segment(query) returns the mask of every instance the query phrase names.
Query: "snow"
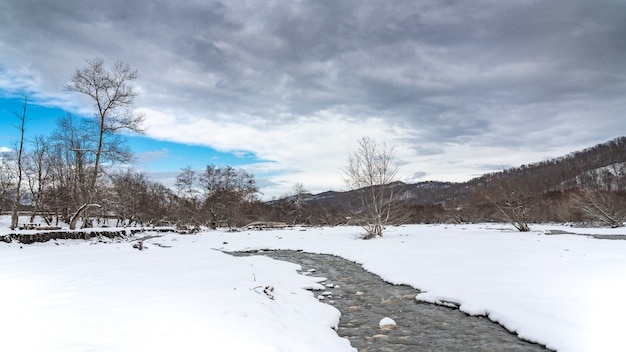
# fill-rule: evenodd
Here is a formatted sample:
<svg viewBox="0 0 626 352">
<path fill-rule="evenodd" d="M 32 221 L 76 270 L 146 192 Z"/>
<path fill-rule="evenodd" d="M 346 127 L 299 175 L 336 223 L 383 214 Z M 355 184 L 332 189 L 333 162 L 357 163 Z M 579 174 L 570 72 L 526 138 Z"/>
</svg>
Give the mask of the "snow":
<svg viewBox="0 0 626 352">
<path fill-rule="evenodd" d="M 209 248 L 202 237 L 171 235 L 152 240 L 170 248 L 144 243 L 148 248 L 142 251 L 133 248 L 131 243 L 106 243 L 71 241 L 30 245 L 0 244 L 0 301 L 3 307 L 0 317 L 0 351 L 212 351 L 354 351 L 348 341 L 338 337 L 332 327 L 337 325 L 341 313 L 330 305 L 319 303 L 306 288 L 323 288 L 318 279 L 297 274 L 298 266 L 261 257 L 236 258 Z"/>
<path fill-rule="evenodd" d="M 348 341 L 337 336 L 331 328 L 338 323 L 339 311 L 320 302 L 306 288 L 326 289 L 319 279 L 297 273 L 298 266 L 261 257 L 236 258 L 221 252 L 257 249 L 290 249 L 332 254 L 363 264 L 364 268 L 393 283 L 410 285 L 423 290 L 415 299 L 457 306 L 466 313 L 485 315 L 526 339 L 544 344 L 557 351 L 623 351 L 622 322 L 626 309 L 622 302 L 626 294 L 626 241 L 599 239 L 573 234 L 547 235 L 553 233 L 621 235 L 625 229 L 595 229 L 553 225 L 534 225 L 531 233 L 520 233 L 503 224 L 474 225 L 413 225 L 390 228 L 383 238 L 365 241 L 357 239 L 363 230 L 357 227 L 344 227 L 232 232 L 210 231 L 195 235 L 167 234 L 145 241 L 146 249 L 140 252 L 128 242 L 59 241 L 30 245 L 0 243 L 0 301 L 3 307 L 0 317 L 0 350 L 41 351 L 156 351 L 177 349 L 191 351 L 213 349 L 236 351 L 352 351 Z"/>
<path fill-rule="evenodd" d="M 381 319 L 379 323 L 379 325 L 382 329 L 382 327 L 396 326 L 396 323 L 392 318 L 386 317 L 382 319 Z"/>
</svg>

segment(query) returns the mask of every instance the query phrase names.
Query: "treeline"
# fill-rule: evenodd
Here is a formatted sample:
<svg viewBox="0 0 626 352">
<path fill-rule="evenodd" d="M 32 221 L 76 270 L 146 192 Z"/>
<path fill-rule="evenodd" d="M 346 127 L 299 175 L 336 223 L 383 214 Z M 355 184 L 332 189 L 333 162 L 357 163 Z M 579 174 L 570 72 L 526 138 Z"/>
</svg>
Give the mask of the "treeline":
<svg viewBox="0 0 626 352">
<path fill-rule="evenodd" d="M 107 69 L 102 58 L 85 59 L 85 65 L 74 73 L 70 81 L 64 86 L 65 90 L 81 95 L 92 104 L 93 118 L 75 118 L 71 115 L 60 118 L 49 135 L 26 140 L 28 96 L 24 97 L 23 113 L 13 113 L 18 118 L 16 146 L 13 151 L 0 153 L 0 213 L 9 211 L 11 215 L 11 229 L 20 226 L 18 214 L 29 211 L 31 224 L 39 214 L 48 225 L 59 226 L 63 221 L 73 230 L 80 223 L 81 227 L 174 224 L 182 226 L 203 225 L 215 227 L 225 223 L 229 226 L 240 225 L 259 202 L 256 195 L 258 191 L 252 176 L 235 168 L 210 166 L 198 176 L 193 170 L 184 169 L 177 179 L 175 191 L 149 179 L 145 174 L 115 165 L 126 165 L 133 159 L 121 132 L 142 133 L 142 116 L 135 113 L 132 108 L 138 92 L 133 83 L 139 76 L 138 71 L 120 60 Z"/>
<path fill-rule="evenodd" d="M 350 224 L 359 202 L 355 192 L 327 192 L 316 195 L 309 194 L 302 185 L 296 185 L 291 193 L 269 202 L 262 202 L 254 176 L 241 169 L 225 166 L 207 165 L 203 170 L 183 169 L 177 174 L 174 190 L 150 179 L 146 174 L 119 166 L 131 161 L 132 155 L 119 134 L 103 133 L 106 148 L 102 148 L 100 172 L 94 173 L 99 134 L 97 122 L 67 115 L 60 118 L 48 136 L 38 136 L 27 142 L 20 159 L 16 150 L 0 153 L 0 213 L 15 209 L 31 215 L 30 222 L 40 215 L 50 227 L 70 223 L 86 205 L 91 205 L 80 217 L 82 227 L 103 226 L 146 226 L 155 225 L 221 227 L 240 227 L 255 221 L 278 221 L 290 224 L 325 225 Z M 563 222 L 595 221 L 608 226 L 621 226 L 626 217 L 626 139 L 622 137 L 560 158 L 487 174 L 464 183 L 426 182 L 415 184 L 394 183 L 386 186 L 396 188 L 395 193 L 402 196 L 392 199 L 399 223 L 430 223 L 508 221 L 517 224 L 554 221 Z M 18 195 L 18 183 L 22 187 Z"/>
<path fill-rule="evenodd" d="M 17 206 L 20 214 L 29 213 L 31 223 L 40 215 L 49 226 L 69 224 L 78 211 L 87 204 L 93 205 L 81 217 L 82 227 L 103 226 L 146 226 L 150 225 L 219 226 L 239 226 L 256 219 L 256 213 L 262 212 L 263 205 L 258 196 L 258 189 L 253 176 L 240 169 L 209 165 L 200 173 L 185 167 L 176 178 L 176 189 L 171 189 L 150 179 L 146 174 L 128 169 L 119 165 L 130 160 L 132 155 L 118 135 L 105 136 L 109 142 L 106 151 L 109 164 L 100 165 L 101 171 L 93 181 L 95 163 L 93 149 L 95 141 L 92 121 L 67 115 L 58 120 L 54 129 L 48 137 L 38 136 L 31 140 L 21 156 L 22 190 L 17 200 L 18 182 L 18 156 L 16 151 L 0 153 L 0 212 L 6 213 Z"/>
<path fill-rule="evenodd" d="M 77 118 L 69 114 L 59 118 L 47 136 L 37 136 L 30 140 L 23 140 L 23 149 L 20 154 L 17 149 L 0 153 L 0 214 L 20 213 L 23 223 L 33 223 L 40 218 L 50 227 L 66 226 L 76 219 L 79 227 L 160 226 L 203 227 L 240 227 L 254 221 L 285 221 L 291 223 L 311 223 L 325 217 L 305 215 L 303 204 L 277 205 L 262 202 L 255 177 L 244 170 L 230 166 L 207 165 L 203 170 L 194 170 L 188 167 L 179 171 L 173 189 L 152 180 L 145 174 L 125 167 L 132 159 L 132 153 L 126 146 L 123 136 L 107 131 L 101 135 L 104 142 L 99 141 L 99 125 L 93 119 Z M 103 145 L 99 172 L 94 172 L 98 145 Z M 23 220 L 24 214 L 29 214 L 29 220 Z M 325 223 L 337 222 L 332 220 Z"/>
<path fill-rule="evenodd" d="M 35 137 L 22 157 L 23 187 L 18 205 L 22 213 L 29 211 L 31 223 L 39 215 L 50 225 L 69 223 L 78 210 L 88 202 L 96 205 L 82 216 L 82 226 L 132 226 L 167 225 L 221 227 L 239 227 L 254 221 L 278 221 L 291 224 L 326 225 L 349 224 L 359 201 L 353 192 L 327 192 L 316 195 L 309 194 L 302 185 L 296 185 L 291 194 L 269 202 L 261 202 L 254 176 L 241 169 L 208 165 L 202 170 L 182 169 L 176 178 L 174 190 L 150 179 L 143 173 L 109 165 L 104 167 L 95 183 L 95 188 L 91 188 L 94 163 L 93 145 L 94 123 L 68 115 L 59 119 L 50 137 Z M 622 137 L 564 157 L 484 175 L 464 183 L 425 182 L 416 184 L 393 183 L 402 197 L 395 199 L 395 211 L 404 214 L 398 218 L 404 223 L 430 223 L 508 221 L 512 218 L 520 222 L 575 222 L 594 221 L 610 226 L 620 226 L 626 217 L 626 139 Z M 17 177 L 16 151 L 0 153 L 0 213 L 14 208 Z M 107 149 L 107 160 L 126 161 L 132 157 L 121 139 Z M 106 138 L 119 138 L 113 134 Z"/>
<path fill-rule="evenodd" d="M 32 222 L 36 215 L 41 215 L 49 225 L 67 224 L 88 199 L 96 206 L 83 216 L 83 226 L 133 226 L 166 225 L 220 227 L 240 227 L 254 221 L 278 221 L 290 224 L 325 225 L 350 224 L 358 203 L 354 192 L 327 192 L 316 195 L 309 194 L 302 185 L 296 185 L 291 193 L 269 202 L 261 202 L 254 176 L 241 169 L 228 166 L 207 165 L 204 170 L 182 169 L 177 176 L 174 190 L 166 187 L 140 172 L 107 166 L 98 178 L 95 189 L 90 189 L 92 170 L 94 162 L 90 144 L 89 120 L 74 118 L 69 115 L 58 120 L 56 127 L 48 138 L 35 137 L 23 157 L 23 182 L 26 186 L 20 197 L 20 210 L 30 212 Z M 594 221 L 610 226 L 620 226 L 626 217 L 626 138 L 618 139 L 560 158 L 484 175 L 464 183 L 425 182 L 416 184 L 393 183 L 401 197 L 394 200 L 394 208 L 402 223 L 432 223 L 508 221 L 515 218 L 517 222 L 577 222 Z M 15 152 L 0 154 L 0 211 L 12 210 L 17 182 Z M 130 156 L 120 140 L 116 149 L 106 150 L 116 155 L 118 160 L 127 160 Z"/>
</svg>

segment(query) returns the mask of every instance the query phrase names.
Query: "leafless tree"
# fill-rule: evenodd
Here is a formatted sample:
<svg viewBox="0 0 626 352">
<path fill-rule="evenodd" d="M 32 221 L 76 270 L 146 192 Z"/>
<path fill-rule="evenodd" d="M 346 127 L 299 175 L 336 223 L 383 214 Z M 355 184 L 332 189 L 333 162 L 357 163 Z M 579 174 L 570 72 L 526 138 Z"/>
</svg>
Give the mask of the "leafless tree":
<svg viewBox="0 0 626 352">
<path fill-rule="evenodd" d="M 58 224 L 59 217 L 70 223 L 72 214 L 85 203 L 89 203 L 89 190 L 92 184 L 89 180 L 95 157 L 89 150 L 95 149 L 94 131 L 92 130 L 93 124 L 89 124 L 83 119 L 78 119 L 69 114 L 57 119 L 57 128 L 51 135 L 49 140 L 50 168 L 50 187 L 46 191 L 47 207 L 55 212 Z"/>
<path fill-rule="evenodd" d="M 175 185 L 180 203 L 178 218 L 179 221 L 192 224 L 193 225 L 199 225 L 200 221 L 198 218 L 199 209 L 199 203 L 198 176 L 195 171 L 190 166 L 183 168 L 176 178 Z"/>
<path fill-rule="evenodd" d="M 395 148 L 384 145 L 378 145 L 375 140 L 368 137 L 362 137 L 359 141 L 359 148 L 349 157 L 348 164 L 343 170 L 345 181 L 350 188 L 358 191 L 361 205 L 357 212 L 360 222 L 366 231 L 365 238 L 381 237 L 385 226 L 393 220 L 393 204 L 397 197 L 396 189 L 393 184 L 396 180 L 396 176 L 398 168 L 395 162 Z"/>
<path fill-rule="evenodd" d="M 626 221 L 626 197 L 624 192 L 620 192 L 599 190 L 594 191 L 584 187 L 578 194 L 578 206 L 583 212 L 588 219 L 599 222 L 604 225 L 613 228 L 622 227 Z"/>
<path fill-rule="evenodd" d="M 308 217 L 305 217 L 305 196 L 308 192 L 302 183 L 296 183 L 293 187 L 292 195 L 287 198 L 290 202 L 290 206 L 293 217 L 293 223 L 294 225 L 298 223 L 306 222 Z"/>
<path fill-rule="evenodd" d="M 585 183 L 581 183 L 582 188 L 575 192 L 575 197 L 577 202 L 577 206 L 587 220 L 595 221 L 607 226 L 615 228 L 623 226 L 626 219 L 626 162 L 617 162 L 604 167 L 588 170 L 584 175 Z"/>
<path fill-rule="evenodd" d="M 218 227 L 220 222 L 224 222 L 230 227 L 236 226 L 238 221 L 243 220 L 243 213 L 246 208 L 256 200 L 255 196 L 258 191 L 254 177 L 242 169 L 236 169 L 231 166 L 219 167 L 209 164 L 199 178 L 201 188 L 203 192 L 204 200 L 202 206 L 203 213 L 208 214 L 208 222 L 211 227 Z"/>
<path fill-rule="evenodd" d="M 530 231 L 529 223 L 529 216 L 535 205 L 536 199 L 527 191 L 525 191 L 521 184 L 513 181 L 506 181 L 496 177 L 489 184 L 481 193 L 495 207 L 502 217 L 516 228 L 519 232 L 526 232 Z"/>
<path fill-rule="evenodd" d="M 0 213 L 2 213 L 3 208 L 12 204 L 12 196 L 14 189 L 14 173 L 11 166 L 12 160 L 11 155 L 7 152 L 0 152 Z"/>
<path fill-rule="evenodd" d="M 30 222 L 33 223 L 37 212 L 41 210 L 44 202 L 44 191 L 48 186 L 48 182 L 51 171 L 50 156 L 49 152 L 50 148 L 48 140 L 41 136 L 36 136 L 32 142 L 32 150 L 29 154 L 26 160 L 25 171 L 25 175 L 27 179 L 33 208 L 31 214 Z M 46 216 L 44 216 L 45 221 L 50 225 L 50 219 Z"/>
<path fill-rule="evenodd" d="M 109 146 L 105 146 L 105 138 L 107 133 L 115 134 L 125 130 L 142 133 L 141 124 L 143 120 L 142 116 L 134 114 L 131 109 L 138 93 L 130 83 L 139 77 L 138 71 L 132 68 L 129 64 L 117 61 L 108 72 L 104 66 L 104 61 L 100 58 L 86 59 L 86 67 L 75 71 L 70 83 L 65 85 L 65 89 L 83 94 L 90 98 L 95 108 L 95 118 L 98 124 L 98 142 L 95 150 L 88 150 L 95 154 L 95 164 L 91 181 L 95 185 L 102 157 L 108 152 Z"/>
<path fill-rule="evenodd" d="M 76 70 L 70 82 L 64 86 L 67 90 L 83 94 L 89 98 L 94 106 L 95 112 L 94 116 L 98 126 L 98 136 L 95 150 L 87 150 L 95 155 L 95 160 L 89 185 L 87 203 L 92 202 L 100 169 L 100 165 L 104 157 L 114 162 L 129 156 L 126 154 L 114 154 L 116 143 L 106 144 L 106 137 L 115 135 L 124 130 L 128 130 L 141 133 L 142 116 L 135 114 L 131 109 L 138 93 L 131 83 L 139 77 L 138 72 L 128 64 L 117 60 L 109 71 L 105 68 L 103 59 L 99 58 L 87 59 L 84 68 Z"/>
<path fill-rule="evenodd" d="M 153 224 L 165 219 L 168 214 L 164 214 L 161 207 L 168 199 L 158 199 L 161 197 L 167 197 L 166 193 L 159 194 L 155 192 L 158 186 L 153 182 L 143 173 L 130 170 L 111 174 L 110 196 L 105 203 L 106 209 L 116 215 L 118 219 L 117 225 L 143 225 L 149 223 Z"/>
<path fill-rule="evenodd" d="M 17 170 L 17 177 L 15 194 L 15 198 L 12 209 L 11 221 L 11 225 L 10 227 L 12 230 L 18 227 L 19 218 L 18 214 L 21 201 L 21 188 L 23 176 L 23 160 L 25 133 L 25 128 L 27 105 L 27 96 L 24 96 L 23 110 L 21 114 L 15 113 L 14 114 L 19 120 L 19 124 L 15 126 L 19 131 L 20 135 L 16 150 L 17 152 L 16 160 Z"/>
<path fill-rule="evenodd" d="M 183 168 L 176 178 L 175 185 L 178 195 L 183 198 L 187 199 L 192 200 L 196 202 L 198 198 L 199 190 L 197 189 L 198 177 L 195 170 L 194 170 L 190 166 Z"/>
<path fill-rule="evenodd" d="M 290 192 L 285 193 L 281 198 L 275 198 L 270 202 L 272 210 L 272 215 L 274 220 L 294 224 L 292 225 L 310 223 L 312 222 L 310 208 L 306 202 L 308 191 L 304 187 L 302 183 L 295 183 Z"/>
</svg>

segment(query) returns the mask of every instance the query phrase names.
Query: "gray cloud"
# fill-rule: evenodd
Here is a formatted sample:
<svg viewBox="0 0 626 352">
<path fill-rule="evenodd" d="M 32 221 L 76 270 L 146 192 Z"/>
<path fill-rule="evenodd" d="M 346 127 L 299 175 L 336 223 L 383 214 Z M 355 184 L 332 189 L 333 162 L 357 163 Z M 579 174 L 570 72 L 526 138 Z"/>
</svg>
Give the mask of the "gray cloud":
<svg viewBox="0 0 626 352">
<path fill-rule="evenodd" d="M 372 118 L 382 119 L 391 131 L 405 131 L 397 140 L 423 155 L 446 154 L 446 145 L 465 145 L 551 153 L 583 147 L 613 138 L 626 129 L 626 120 L 621 116 L 626 109 L 626 3 L 618 0 L 496 1 L 443 1 L 439 0 L 403 1 L 227 1 L 81 1 L 9 0 L 0 4 L 0 72 L 27 72 L 34 88 L 53 95 L 85 57 L 102 56 L 109 62 L 121 58 L 141 70 L 142 107 L 184 116 L 275 128 L 330 112 L 356 124 Z M 0 81 L 6 90 L 18 78 Z"/>
</svg>

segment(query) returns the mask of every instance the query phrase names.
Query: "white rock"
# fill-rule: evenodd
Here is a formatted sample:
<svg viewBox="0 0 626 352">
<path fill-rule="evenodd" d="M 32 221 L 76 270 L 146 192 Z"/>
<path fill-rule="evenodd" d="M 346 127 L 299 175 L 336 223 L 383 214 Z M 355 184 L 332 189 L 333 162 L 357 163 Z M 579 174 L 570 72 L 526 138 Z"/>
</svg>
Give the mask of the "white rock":
<svg viewBox="0 0 626 352">
<path fill-rule="evenodd" d="M 379 323 L 379 327 L 383 329 L 387 328 L 391 328 L 396 326 L 396 322 L 392 319 L 388 317 L 384 317 L 386 318 L 381 319 Z"/>
</svg>

